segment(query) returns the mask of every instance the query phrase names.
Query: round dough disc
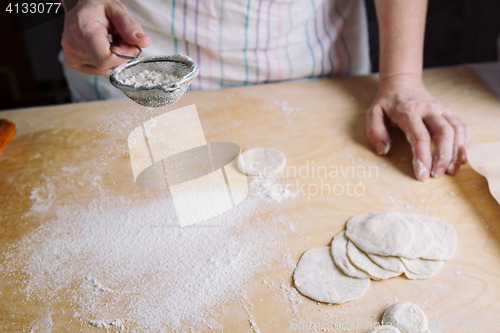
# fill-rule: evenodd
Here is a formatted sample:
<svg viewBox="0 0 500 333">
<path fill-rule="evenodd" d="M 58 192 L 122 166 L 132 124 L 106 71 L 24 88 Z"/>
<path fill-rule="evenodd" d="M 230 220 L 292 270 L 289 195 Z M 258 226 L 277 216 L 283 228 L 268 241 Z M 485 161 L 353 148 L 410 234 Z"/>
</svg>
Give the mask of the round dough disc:
<svg viewBox="0 0 500 333">
<path fill-rule="evenodd" d="M 386 325 L 391 325 L 396 327 L 403 333 L 419 333 L 424 332 L 428 330 L 428 321 L 425 314 L 418 306 L 413 303 L 409 302 L 399 302 L 390 306 L 386 311 L 383 316 L 383 320 Z"/>
<path fill-rule="evenodd" d="M 450 224 L 438 218 L 422 215 L 414 214 L 412 215 L 427 225 L 433 234 L 433 241 L 429 250 L 425 254 L 421 256 L 422 259 L 437 260 L 448 260 L 452 258 L 457 248 L 457 232 Z"/>
<path fill-rule="evenodd" d="M 403 258 L 401 258 L 401 262 L 403 263 L 407 270 L 416 275 L 428 275 L 433 276 L 436 272 L 440 270 L 444 263 L 444 261 L 429 260 L 423 259 L 415 259 L 411 260 Z"/>
<path fill-rule="evenodd" d="M 388 270 L 402 273 L 406 271 L 406 269 L 404 265 L 401 261 L 399 257 L 383 256 L 378 255 L 370 254 L 367 253 L 367 256 L 376 264 L 386 270 Z"/>
<path fill-rule="evenodd" d="M 375 327 L 368 331 L 368 333 L 401 333 L 401 331 L 395 327 L 393 326 L 387 325 L 383 325 L 381 326 Z"/>
<path fill-rule="evenodd" d="M 347 275 L 353 277 L 362 279 L 365 278 L 371 278 L 368 274 L 354 266 L 350 261 L 347 255 L 347 248 L 348 240 L 345 236 L 345 231 L 342 232 L 333 238 L 331 245 L 331 254 L 334 261 L 337 266 Z"/>
<path fill-rule="evenodd" d="M 417 217 L 413 215 L 407 214 L 402 214 L 410 224 L 414 231 L 414 238 L 412 242 L 408 248 L 398 254 L 398 256 L 409 259 L 415 259 L 419 258 L 423 255 L 428 252 L 431 247 L 433 240 L 433 234 L 429 227 Z"/>
<path fill-rule="evenodd" d="M 350 277 L 344 274 L 334 263 L 330 253 L 330 247 L 326 247 L 312 248 L 304 253 L 298 263 L 294 273 L 294 283 L 299 292 L 312 299 L 321 302 L 339 304 L 347 302 L 361 297 L 369 287 L 370 279 L 359 279 Z"/>
<path fill-rule="evenodd" d="M 243 152 L 238 160 L 238 170 L 244 174 L 255 176 L 261 175 L 268 176 L 274 175 L 280 172 L 286 166 L 286 158 L 282 151 L 272 148 L 252 148 Z"/>
<path fill-rule="evenodd" d="M 387 256 L 394 256 L 402 252 L 408 248 L 412 242 L 414 237 L 414 231 L 410 224 L 401 213 L 394 212 L 379 212 L 375 213 L 366 213 L 354 216 L 347 223 L 347 227 L 346 236 L 362 250 L 369 253 Z"/>
<path fill-rule="evenodd" d="M 409 279 L 416 280 L 423 280 L 431 278 L 434 274 L 430 275 L 420 274 L 422 275 L 414 274 L 412 273 L 407 270 L 404 272 L 405 276 Z"/>
<path fill-rule="evenodd" d="M 355 246 L 353 242 L 349 241 L 347 247 L 347 254 L 353 265 L 362 270 L 372 277 L 372 279 L 378 280 L 387 279 L 397 276 L 401 275 L 402 272 L 395 272 L 386 270 L 371 261 L 367 255 Z"/>
</svg>

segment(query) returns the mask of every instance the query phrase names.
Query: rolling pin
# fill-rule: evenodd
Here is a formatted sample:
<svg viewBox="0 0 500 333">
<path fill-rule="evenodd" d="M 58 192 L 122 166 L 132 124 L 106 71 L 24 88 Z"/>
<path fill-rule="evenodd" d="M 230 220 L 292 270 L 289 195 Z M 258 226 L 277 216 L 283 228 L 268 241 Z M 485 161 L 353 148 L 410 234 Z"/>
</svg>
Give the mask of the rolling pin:
<svg viewBox="0 0 500 333">
<path fill-rule="evenodd" d="M 15 124 L 12 122 L 6 119 L 0 119 L 0 155 L 4 149 L 11 140 L 15 134 L 17 129 Z"/>
</svg>

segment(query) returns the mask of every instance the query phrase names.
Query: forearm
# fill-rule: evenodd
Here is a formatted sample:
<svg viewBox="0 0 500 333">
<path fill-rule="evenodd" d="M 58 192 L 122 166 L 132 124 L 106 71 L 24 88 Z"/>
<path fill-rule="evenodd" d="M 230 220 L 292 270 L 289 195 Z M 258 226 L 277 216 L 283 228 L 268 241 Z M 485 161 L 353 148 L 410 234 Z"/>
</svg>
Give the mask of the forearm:
<svg viewBox="0 0 500 333">
<path fill-rule="evenodd" d="M 408 75 L 420 79 L 422 74 L 423 62 L 423 50 L 425 25 L 427 6 L 427 0 L 375 0 L 377 16 L 379 24 L 380 46 L 380 80 L 383 81 L 387 78 Z"/>
</svg>

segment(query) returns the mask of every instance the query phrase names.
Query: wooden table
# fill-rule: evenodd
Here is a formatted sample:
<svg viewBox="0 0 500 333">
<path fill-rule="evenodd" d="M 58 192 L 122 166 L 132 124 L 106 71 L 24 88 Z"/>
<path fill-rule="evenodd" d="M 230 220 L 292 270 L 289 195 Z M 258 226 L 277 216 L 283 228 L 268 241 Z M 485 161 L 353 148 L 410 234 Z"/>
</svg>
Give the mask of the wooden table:
<svg viewBox="0 0 500 333">
<path fill-rule="evenodd" d="M 242 305 L 239 299 L 229 300 L 230 309 L 220 313 L 216 307 L 212 315 L 224 326 L 223 332 L 289 332 L 310 322 L 321 322 L 326 319 L 339 321 L 348 320 L 377 321 L 387 306 L 397 300 L 410 300 L 420 305 L 431 321 L 439 320 L 441 332 L 500 332 L 500 207 L 488 192 L 486 180 L 467 165 L 456 175 L 423 183 L 415 180 L 412 174 L 410 148 L 401 132 L 393 130 L 393 148 L 388 157 L 378 157 L 373 151 L 365 135 L 365 113 L 376 92 L 377 78 L 372 76 L 267 85 L 188 93 L 174 107 L 196 104 L 207 140 L 234 142 L 244 149 L 262 146 L 273 147 L 284 151 L 289 165 L 298 167 L 310 164 L 343 167 L 362 165 L 378 167 L 378 176 L 359 179 L 366 191 L 361 195 L 299 195 L 283 213 L 296 221 L 295 232 L 299 236 L 282 247 L 291 253 L 291 261 L 296 263 L 304 251 L 312 247 L 328 245 L 332 238 L 345 227 L 345 221 L 355 214 L 370 211 L 391 210 L 432 215 L 447 220 L 458 230 L 458 246 L 456 256 L 445 264 L 440 272 L 430 280 L 414 281 L 401 277 L 372 283 L 368 292 L 358 300 L 339 306 L 319 304 L 300 295 L 301 304 L 277 291 L 281 282 L 292 283 L 291 270 L 278 265 L 260 268 L 241 288 L 246 291 L 250 307 Z M 126 148 L 126 136 L 142 121 L 171 109 L 144 110 L 126 99 L 2 112 L 0 116 L 16 123 L 19 131 L 0 157 L 0 253 L 6 253 L 14 243 L 48 221 L 52 208 L 43 214 L 29 213 L 34 203 L 29 199 L 31 191 L 48 177 L 57 177 L 61 167 L 74 165 L 99 171 L 102 176 L 102 187 L 108 194 L 147 193 L 137 188 L 133 180 Z M 500 140 L 500 103 L 469 68 L 460 67 L 425 71 L 425 83 L 429 90 L 469 124 L 476 142 Z M 92 332 L 100 330 L 73 319 L 71 301 L 63 299 L 49 306 L 41 301 L 28 301 L 19 289 L 23 282 L 22 274 L 13 274 L 0 279 L 0 332 Z M 83 190 L 77 194 L 60 190 L 52 206 L 88 201 L 98 195 L 97 191 Z M 316 175 L 298 179 L 298 184 L 320 184 L 322 179 Z M 464 321 L 475 321 L 473 330 L 463 326 Z M 346 179 L 323 179 L 333 185 Z M 285 180 L 296 185 L 296 179 L 291 178 Z M 206 328 L 212 333 L 223 330 Z M 350 332 L 367 330 L 350 328 Z M 2 264 L 0 274 L 6 273 Z"/>
</svg>

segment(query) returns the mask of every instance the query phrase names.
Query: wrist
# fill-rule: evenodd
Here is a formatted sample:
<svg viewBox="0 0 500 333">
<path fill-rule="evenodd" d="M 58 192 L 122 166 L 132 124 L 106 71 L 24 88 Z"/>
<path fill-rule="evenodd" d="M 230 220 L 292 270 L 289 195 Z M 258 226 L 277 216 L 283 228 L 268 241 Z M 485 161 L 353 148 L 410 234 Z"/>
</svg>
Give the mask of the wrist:
<svg viewBox="0 0 500 333">
<path fill-rule="evenodd" d="M 405 73 L 401 73 L 389 75 L 383 75 L 382 72 L 379 76 L 379 90 L 392 89 L 396 88 L 399 89 L 407 87 L 423 86 L 422 77 L 422 72 L 409 72 Z"/>
<path fill-rule="evenodd" d="M 379 82 L 394 81 L 422 81 L 422 72 L 421 70 L 419 71 L 397 72 L 398 73 L 388 73 L 381 71 L 379 74 Z"/>
</svg>

